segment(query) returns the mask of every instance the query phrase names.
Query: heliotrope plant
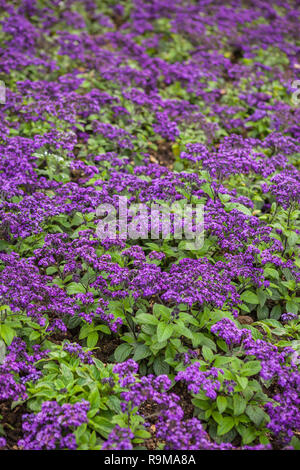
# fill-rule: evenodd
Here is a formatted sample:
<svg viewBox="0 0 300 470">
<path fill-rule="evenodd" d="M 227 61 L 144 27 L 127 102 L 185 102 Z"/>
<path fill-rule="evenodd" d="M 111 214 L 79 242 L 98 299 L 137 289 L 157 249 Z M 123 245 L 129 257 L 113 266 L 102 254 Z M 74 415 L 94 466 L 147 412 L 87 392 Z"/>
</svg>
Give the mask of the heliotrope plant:
<svg viewBox="0 0 300 470">
<path fill-rule="evenodd" d="M 223 450 L 230 449 L 299 449 L 299 371 L 300 333 L 298 285 L 299 281 L 300 111 L 299 94 L 295 85 L 300 77 L 299 4 L 295 1 L 210 2 L 195 0 L 115 0 L 16 1 L 0 0 L 0 155 L 0 449 L 68 450 L 143 449 Z M 174 230 L 168 237 L 122 237 L 119 225 L 115 237 L 99 237 L 96 230 L 101 218 L 96 210 L 103 204 L 117 207 L 119 195 L 146 208 L 143 223 L 149 225 L 151 204 L 204 207 L 204 243 L 191 249 L 185 239 L 176 239 Z M 127 212 L 131 222 L 136 216 Z"/>
</svg>

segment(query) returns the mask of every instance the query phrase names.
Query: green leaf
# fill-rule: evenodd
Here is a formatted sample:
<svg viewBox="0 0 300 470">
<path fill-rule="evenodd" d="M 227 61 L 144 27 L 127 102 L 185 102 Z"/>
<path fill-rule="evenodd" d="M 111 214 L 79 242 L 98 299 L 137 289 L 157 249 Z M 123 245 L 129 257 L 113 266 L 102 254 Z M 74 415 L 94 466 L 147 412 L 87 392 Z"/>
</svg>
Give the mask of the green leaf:
<svg viewBox="0 0 300 470">
<path fill-rule="evenodd" d="M 138 344 L 136 348 L 134 353 L 133 360 L 138 362 L 139 361 L 151 355 L 151 352 L 148 346 L 144 344 Z"/>
<path fill-rule="evenodd" d="M 223 413 L 227 406 L 227 398 L 219 395 L 217 398 L 217 406 L 220 413 Z"/>
<path fill-rule="evenodd" d="M 100 402 L 101 401 L 99 391 L 97 386 L 95 386 L 88 396 L 88 400 L 90 403 L 92 408 L 99 408 Z"/>
<path fill-rule="evenodd" d="M 72 329 L 75 328 L 82 323 L 82 318 L 76 314 L 73 316 L 68 318 L 67 320 L 67 324 L 68 328 Z"/>
<path fill-rule="evenodd" d="M 15 335 L 16 334 L 14 329 L 9 326 L 5 324 L 1 324 L 3 325 L 0 325 L 0 335 L 8 346 L 10 345 Z"/>
<path fill-rule="evenodd" d="M 153 314 L 157 317 L 161 316 L 163 319 L 168 320 L 169 320 L 171 313 L 172 310 L 169 308 L 161 304 L 154 304 L 153 309 Z"/>
<path fill-rule="evenodd" d="M 80 330 L 79 339 L 83 339 L 86 338 L 91 331 L 92 329 L 92 325 L 88 324 L 86 324 L 82 326 Z"/>
<path fill-rule="evenodd" d="M 243 303 L 244 304 L 239 305 L 239 306 L 241 309 L 242 310 L 248 313 L 250 313 L 250 310 L 247 305 Z"/>
<path fill-rule="evenodd" d="M 278 271 L 272 268 L 271 268 L 268 267 L 264 269 L 264 277 L 269 277 L 269 276 L 275 279 L 279 280 L 279 275 Z"/>
<path fill-rule="evenodd" d="M 121 412 L 120 403 L 121 403 L 119 398 L 118 397 L 114 395 L 110 395 L 108 399 L 107 404 L 110 410 L 112 410 L 116 412 L 116 413 L 120 413 Z"/>
<path fill-rule="evenodd" d="M 162 323 L 162 322 L 158 324 L 157 331 L 157 337 L 159 342 L 163 342 L 170 338 L 170 337 L 172 334 L 174 329 L 173 325 L 164 323 Z"/>
<path fill-rule="evenodd" d="M 38 338 L 39 340 L 40 334 L 38 331 L 33 330 L 30 335 L 29 338 L 30 341 L 36 341 Z"/>
<path fill-rule="evenodd" d="M 131 353 L 132 351 L 132 346 L 126 343 L 122 343 L 124 344 L 119 345 L 114 352 L 114 356 L 116 360 L 116 361 L 121 363 L 124 362 Z"/>
<path fill-rule="evenodd" d="M 68 294 L 70 295 L 80 293 L 85 293 L 86 291 L 85 287 L 82 284 L 73 282 L 69 284 L 66 289 Z"/>
<path fill-rule="evenodd" d="M 261 289 L 259 289 L 258 292 L 258 296 L 260 307 L 263 307 L 267 299 L 267 295 L 266 292 Z"/>
<path fill-rule="evenodd" d="M 140 324 L 144 324 L 157 325 L 158 323 L 158 319 L 153 315 L 142 313 L 143 314 L 138 314 L 136 317 L 136 321 Z"/>
<path fill-rule="evenodd" d="M 241 204 L 232 202 L 227 202 L 229 203 L 225 203 L 225 208 L 230 210 L 236 209 L 242 212 L 247 215 L 251 216 L 252 214 L 250 210 L 250 209 L 245 206 Z"/>
<path fill-rule="evenodd" d="M 286 304 L 286 311 L 289 312 L 296 314 L 298 313 L 298 308 L 299 308 L 296 302 L 290 301 L 289 300 Z"/>
<path fill-rule="evenodd" d="M 212 416 L 213 418 L 216 422 L 216 423 L 221 424 L 223 419 L 222 415 L 219 412 L 215 411 L 214 411 L 211 413 L 211 408 L 209 411 L 209 413 L 206 414 L 207 417 L 209 417 L 208 414 L 209 416 L 210 412 Z"/>
<path fill-rule="evenodd" d="M 57 272 L 58 270 L 58 268 L 53 266 L 51 266 L 46 269 L 46 273 L 47 275 L 51 275 Z"/>
<path fill-rule="evenodd" d="M 245 410 L 247 404 L 246 400 L 239 395 L 237 394 L 236 393 L 233 397 L 233 405 L 234 415 L 237 416 L 243 413 Z"/>
<path fill-rule="evenodd" d="M 265 304 L 263 307 L 259 306 L 258 305 L 257 312 L 257 316 L 258 320 L 263 320 L 267 318 L 268 318 L 269 309 L 268 308 Z"/>
<path fill-rule="evenodd" d="M 194 405 L 198 408 L 202 410 L 206 410 L 210 408 L 210 406 L 211 406 L 208 398 L 206 397 L 205 396 L 206 400 L 202 400 L 198 398 L 193 398 L 192 401 L 193 405 Z"/>
<path fill-rule="evenodd" d="M 6 353 L 6 347 L 4 341 L 0 340 L 0 364 L 2 364 L 4 360 Z"/>
<path fill-rule="evenodd" d="M 300 450 L 300 440 L 295 436 L 293 436 L 293 437 L 290 444 L 293 448 L 295 450 Z"/>
<path fill-rule="evenodd" d="M 224 356 L 217 356 L 214 362 L 214 367 L 219 368 L 231 362 L 232 362 L 232 357 Z"/>
<path fill-rule="evenodd" d="M 243 445 L 247 445 L 251 443 L 256 437 L 256 433 L 255 429 L 249 426 L 245 427 L 246 426 L 239 426 L 238 431 L 242 437 L 242 441 Z"/>
<path fill-rule="evenodd" d="M 63 363 L 62 362 L 60 366 L 62 373 L 63 377 L 65 378 L 70 382 L 72 381 L 74 377 L 72 372 L 69 367 L 68 367 Z"/>
<path fill-rule="evenodd" d="M 156 358 L 153 364 L 153 368 L 156 375 L 159 375 L 168 374 L 169 370 L 169 365 L 165 362 L 161 356 L 157 358 Z"/>
<path fill-rule="evenodd" d="M 101 416 L 95 416 L 94 418 L 89 420 L 89 426 L 90 426 L 106 439 L 112 430 L 115 426 L 115 424 L 110 420 Z"/>
<path fill-rule="evenodd" d="M 256 426 L 260 426 L 261 423 L 265 420 L 267 416 L 266 414 L 259 406 L 255 405 L 248 405 L 246 409 L 246 413 L 247 415 Z"/>
<path fill-rule="evenodd" d="M 206 183 L 202 185 L 201 188 L 206 194 L 208 194 L 211 199 L 213 199 L 214 195 L 211 187 L 209 183 Z"/>
<path fill-rule="evenodd" d="M 97 331 L 93 331 L 88 335 L 87 340 L 87 346 L 88 348 L 92 348 L 95 347 L 98 341 L 98 336 L 99 338 Z"/>
<path fill-rule="evenodd" d="M 221 436 L 225 434 L 231 430 L 234 427 L 235 423 L 234 419 L 231 417 L 226 417 L 224 418 L 223 418 L 221 423 L 218 425 L 217 432 L 218 436 Z"/>
<path fill-rule="evenodd" d="M 268 445 L 270 442 L 268 438 L 263 433 L 259 438 L 260 444 L 264 445 Z M 300 450 L 299 448 L 298 450 Z"/>
<path fill-rule="evenodd" d="M 147 439 L 151 437 L 151 434 L 147 431 L 144 429 L 140 429 L 136 431 L 135 432 L 135 437 L 138 437 L 143 439 Z"/>
<path fill-rule="evenodd" d="M 259 361 L 253 360 L 255 361 L 249 361 L 244 364 L 243 365 L 241 371 L 241 375 L 244 377 L 255 375 L 261 370 L 261 365 Z"/>
<path fill-rule="evenodd" d="M 273 319 L 278 320 L 280 318 L 282 311 L 281 306 L 279 305 L 275 305 L 272 309 L 270 313 L 270 318 Z"/>
<path fill-rule="evenodd" d="M 257 295 L 251 291 L 246 291 L 241 294 L 241 299 L 245 302 L 252 304 L 259 304 L 259 300 Z"/>
<path fill-rule="evenodd" d="M 296 232 L 292 232 L 288 237 L 288 243 L 290 247 L 292 247 L 297 244 L 299 237 L 299 236 Z"/>
<path fill-rule="evenodd" d="M 248 379 L 245 377 L 243 377 L 237 376 L 236 379 L 238 383 L 242 389 L 243 390 L 245 390 L 248 384 Z"/>
<path fill-rule="evenodd" d="M 98 325 L 96 328 L 97 331 L 100 331 L 108 335 L 112 334 L 111 333 L 111 331 L 107 325 Z"/>
<path fill-rule="evenodd" d="M 202 355 L 206 361 L 211 362 L 213 361 L 214 357 L 214 355 L 211 349 L 208 347 L 204 345 L 202 348 Z"/>
<path fill-rule="evenodd" d="M 200 345 L 204 347 L 205 346 L 213 351 L 216 351 L 216 346 L 214 342 L 214 341 L 209 338 L 204 334 L 199 332 L 190 332 L 192 341 L 193 347 L 196 348 Z M 186 332 L 185 336 L 189 337 Z M 190 331 L 187 329 L 186 329 L 186 330 Z"/>
<path fill-rule="evenodd" d="M 263 335 L 262 334 L 258 329 L 251 325 L 250 324 L 250 328 L 252 335 L 253 339 L 257 340 L 258 339 L 263 339 Z"/>
<path fill-rule="evenodd" d="M 193 339 L 193 333 L 190 329 L 186 327 L 182 324 L 178 324 L 173 327 L 174 332 L 175 331 L 180 335 L 184 336 L 190 339 Z M 199 333 L 200 336 L 202 334 L 200 333 Z M 198 336 L 198 333 L 196 333 L 197 334 Z"/>
</svg>

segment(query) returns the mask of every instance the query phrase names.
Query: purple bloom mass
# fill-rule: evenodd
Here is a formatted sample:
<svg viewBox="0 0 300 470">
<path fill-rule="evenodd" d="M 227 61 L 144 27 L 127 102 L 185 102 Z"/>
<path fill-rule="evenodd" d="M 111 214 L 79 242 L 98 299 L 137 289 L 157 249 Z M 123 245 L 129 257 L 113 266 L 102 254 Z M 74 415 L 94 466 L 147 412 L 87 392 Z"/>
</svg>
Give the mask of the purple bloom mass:
<svg viewBox="0 0 300 470">
<path fill-rule="evenodd" d="M 225 318 L 220 321 L 211 327 L 211 332 L 222 338 L 228 346 L 239 345 L 243 337 L 249 336 L 250 332 L 245 329 L 238 330 L 234 322 L 227 318 Z"/>
<path fill-rule="evenodd" d="M 0 437 L 0 449 L 6 446 L 6 439 L 2 437 Z"/>
<path fill-rule="evenodd" d="M 73 431 L 79 426 L 87 421 L 87 412 L 90 406 L 87 401 L 78 402 L 73 405 L 67 404 L 60 406 L 55 401 L 43 402 L 41 411 L 36 414 L 29 414 L 23 415 L 23 423 L 22 428 L 24 432 L 24 438 L 18 441 L 18 445 L 21 449 L 28 450 L 42 450 L 67 449 L 77 449 L 76 440 Z"/>
<path fill-rule="evenodd" d="M 50 0 L 0 0 L 0 449 L 49 450 L 160 450 L 299 449 L 300 410 L 300 321 L 299 272 L 300 132 L 300 0 L 209 1 L 205 0 Z"/>
</svg>

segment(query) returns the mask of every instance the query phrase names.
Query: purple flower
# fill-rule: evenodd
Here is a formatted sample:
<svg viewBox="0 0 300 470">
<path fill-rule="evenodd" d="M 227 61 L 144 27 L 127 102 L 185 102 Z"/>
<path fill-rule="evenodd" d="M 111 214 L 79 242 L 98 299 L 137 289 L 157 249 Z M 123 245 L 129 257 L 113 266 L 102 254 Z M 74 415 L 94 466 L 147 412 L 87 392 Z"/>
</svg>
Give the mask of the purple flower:
<svg viewBox="0 0 300 470">
<path fill-rule="evenodd" d="M 6 445 L 6 439 L 4 437 L 0 437 L 0 448 L 4 448 Z"/>
<path fill-rule="evenodd" d="M 114 429 L 109 435 L 106 442 L 102 445 L 102 450 L 131 450 L 133 447 L 131 441 L 134 437 L 134 435 L 130 429 L 120 428 L 117 424 Z"/>
<path fill-rule="evenodd" d="M 283 322 L 287 322 L 287 323 L 299 317 L 297 316 L 299 315 L 289 312 L 281 315 L 281 319 Z"/>
<path fill-rule="evenodd" d="M 89 351 L 85 352 L 81 346 L 79 344 L 66 342 L 63 346 L 63 350 L 68 352 L 70 354 L 75 356 L 79 358 L 82 363 L 93 364 L 93 362 L 92 353 Z"/>
<path fill-rule="evenodd" d="M 238 345 L 241 343 L 242 339 L 250 335 L 249 330 L 243 329 L 238 329 L 234 322 L 228 318 L 224 318 L 216 323 L 211 327 L 211 332 L 217 335 L 223 339 L 229 347 L 230 346 Z"/>
<path fill-rule="evenodd" d="M 61 406 L 55 401 L 47 401 L 42 404 L 41 412 L 34 414 L 27 414 L 23 415 L 23 423 L 22 427 L 24 434 L 23 438 L 18 441 L 18 446 L 25 450 L 43 450 L 66 449 L 73 450 L 77 448 L 76 440 L 73 431 L 82 424 L 87 422 L 87 412 L 90 406 L 89 402 L 85 401 L 78 402 L 74 404 L 64 404 Z"/>
</svg>

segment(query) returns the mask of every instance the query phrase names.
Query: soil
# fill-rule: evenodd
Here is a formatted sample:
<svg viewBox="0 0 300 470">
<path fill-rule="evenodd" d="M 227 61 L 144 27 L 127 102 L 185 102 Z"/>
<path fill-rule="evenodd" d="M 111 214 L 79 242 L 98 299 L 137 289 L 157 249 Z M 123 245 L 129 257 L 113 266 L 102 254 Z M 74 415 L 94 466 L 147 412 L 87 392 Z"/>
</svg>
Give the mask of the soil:
<svg viewBox="0 0 300 470">
<path fill-rule="evenodd" d="M 148 429 L 148 430 L 151 434 L 152 437 L 146 440 L 145 442 L 147 450 L 155 450 L 157 449 L 160 442 L 155 436 L 156 432 L 156 427 L 153 423 Z"/>
<path fill-rule="evenodd" d="M 94 356 L 98 359 L 104 363 L 113 362 L 115 361 L 113 356 L 114 352 L 116 349 L 121 343 L 121 342 L 120 338 L 111 338 L 110 336 L 106 335 L 100 340 L 100 345 L 94 352 Z"/>
<path fill-rule="evenodd" d="M 158 150 L 156 151 L 151 150 L 150 159 L 151 163 L 155 163 L 165 167 L 169 169 L 173 169 L 174 161 L 174 156 L 172 148 L 172 143 L 164 140 L 158 142 Z"/>
<path fill-rule="evenodd" d="M 5 432 L 5 437 L 7 444 L 4 448 L 4 450 L 18 450 L 19 448 L 17 444 L 19 440 L 23 437 L 22 428 L 22 415 L 28 413 L 28 411 L 25 404 L 20 405 L 15 408 L 11 411 L 11 404 L 7 402 L 0 404 L 0 414 L 3 418 L 2 421 L 2 425 Z"/>
<path fill-rule="evenodd" d="M 150 401 L 145 401 L 147 402 L 143 403 L 139 410 L 140 414 L 144 416 L 144 417 L 150 425 L 147 429 L 150 433 L 152 437 L 145 441 L 146 448 L 149 450 L 154 450 L 158 449 L 159 444 L 162 444 L 163 442 L 156 438 L 156 423 L 160 408 L 157 404 Z M 181 383 L 176 383 L 174 387 L 171 389 L 171 393 L 177 394 L 180 398 L 180 402 L 178 403 L 182 408 L 184 412 L 184 419 L 188 420 L 193 417 L 193 413 L 194 407 L 191 402 L 191 398 L 188 392 L 185 384 Z"/>
<path fill-rule="evenodd" d="M 240 315 L 237 319 L 240 324 L 247 324 L 249 325 L 253 323 L 254 321 L 252 317 L 245 315 Z"/>
<path fill-rule="evenodd" d="M 99 340 L 97 344 L 97 349 L 93 350 L 93 355 L 104 363 L 114 362 L 115 360 L 113 354 L 116 348 L 120 345 L 121 341 L 120 338 L 114 338 L 109 335 L 103 335 L 103 337 Z M 83 343 L 79 340 L 80 328 L 79 326 L 67 331 L 66 333 L 62 332 L 57 332 L 48 339 L 56 344 L 61 344 L 63 340 L 69 340 L 71 343 L 74 342 L 81 344 Z"/>
<path fill-rule="evenodd" d="M 157 416 L 159 412 L 159 405 L 150 401 L 146 401 L 140 406 L 139 412 L 151 425 L 146 429 L 151 433 L 151 438 L 145 440 L 145 445 L 148 450 L 156 450 L 160 441 L 156 437 L 156 426 Z"/>
<path fill-rule="evenodd" d="M 79 342 L 79 338 L 78 338 L 80 330 L 80 327 L 76 327 L 76 328 L 69 330 L 65 332 L 57 331 L 48 338 L 49 341 L 51 341 L 56 344 L 61 344 L 63 340 L 68 340 L 71 342 Z"/>
<path fill-rule="evenodd" d="M 187 420 L 193 418 L 194 408 L 195 408 L 191 401 L 191 396 L 188 392 L 186 384 L 185 384 L 181 382 L 177 382 L 173 388 L 172 387 L 171 392 L 179 396 L 180 400 L 179 404 L 183 410 L 184 412 L 184 419 Z"/>
</svg>

